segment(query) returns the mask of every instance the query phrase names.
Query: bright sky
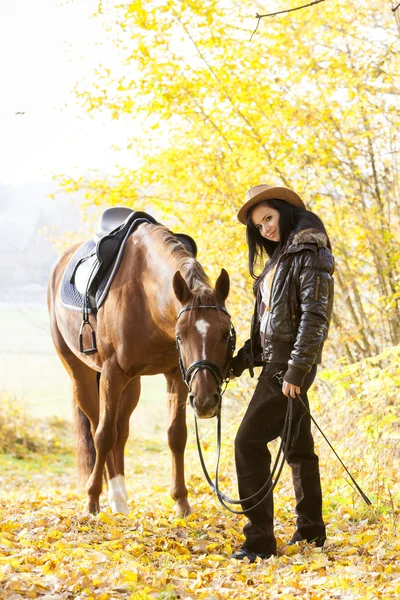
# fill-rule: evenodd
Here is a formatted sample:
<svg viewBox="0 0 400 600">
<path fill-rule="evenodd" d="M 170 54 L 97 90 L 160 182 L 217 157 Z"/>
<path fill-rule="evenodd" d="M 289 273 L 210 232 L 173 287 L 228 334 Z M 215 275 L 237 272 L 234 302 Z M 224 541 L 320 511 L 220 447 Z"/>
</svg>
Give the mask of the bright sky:
<svg viewBox="0 0 400 600">
<path fill-rule="evenodd" d="M 92 16 L 99 2 L 91 0 L 0 0 L 0 80 L 1 84 L 0 105 L 0 183 L 32 183 L 49 180 L 54 173 L 80 174 L 87 169 L 92 168 L 110 172 L 114 164 L 128 162 L 128 156 L 124 153 L 115 154 L 111 149 L 111 143 L 121 143 L 125 138 L 127 123 L 123 121 L 113 121 L 107 116 L 89 117 L 77 103 L 73 93 L 73 86 L 79 80 L 92 77 L 90 69 L 102 62 L 102 56 L 111 57 L 115 49 L 98 45 L 106 39 L 100 21 Z"/>
</svg>

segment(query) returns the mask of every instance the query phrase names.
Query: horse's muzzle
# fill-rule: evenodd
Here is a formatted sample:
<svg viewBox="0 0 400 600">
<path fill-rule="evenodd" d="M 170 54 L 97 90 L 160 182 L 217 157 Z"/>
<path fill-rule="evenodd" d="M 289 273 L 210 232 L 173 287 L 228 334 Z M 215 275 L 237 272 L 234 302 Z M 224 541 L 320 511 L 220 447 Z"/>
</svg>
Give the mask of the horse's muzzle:
<svg viewBox="0 0 400 600">
<path fill-rule="evenodd" d="M 192 392 L 190 392 L 188 398 L 191 406 L 195 413 L 197 418 L 205 419 L 212 418 L 216 416 L 220 407 L 221 397 L 220 393 L 214 392 L 204 397 L 197 396 Z"/>
</svg>

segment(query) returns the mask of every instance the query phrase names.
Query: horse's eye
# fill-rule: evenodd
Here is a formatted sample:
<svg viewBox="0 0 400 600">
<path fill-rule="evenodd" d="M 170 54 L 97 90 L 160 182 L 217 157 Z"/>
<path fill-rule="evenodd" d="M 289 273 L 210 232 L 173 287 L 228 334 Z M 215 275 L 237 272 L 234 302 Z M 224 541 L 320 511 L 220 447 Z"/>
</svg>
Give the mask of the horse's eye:
<svg viewBox="0 0 400 600">
<path fill-rule="evenodd" d="M 176 338 L 179 344 L 183 343 L 182 342 L 182 340 L 180 336 L 178 335 L 177 334 Z"/>
<path fill-rule="evenodd" d="M 228 341 L 229 339 L 229 332 L 225 332 L 223 335 L 223 339 L 224 341 Z"/>
</svg>

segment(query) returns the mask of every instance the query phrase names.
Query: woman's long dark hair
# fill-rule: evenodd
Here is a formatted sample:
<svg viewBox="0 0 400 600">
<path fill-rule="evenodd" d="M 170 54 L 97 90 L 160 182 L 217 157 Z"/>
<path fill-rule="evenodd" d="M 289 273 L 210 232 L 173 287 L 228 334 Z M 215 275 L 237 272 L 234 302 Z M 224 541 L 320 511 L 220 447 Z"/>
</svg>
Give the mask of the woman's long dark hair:
<svg viewBox="0 0 400 600">
<path fill-rule="evenodd" d="M 294 206 L 283 200 L 277 199 L 270 199 L 263 202 L 279 212 L 279 225 L 280 241 L 276 242 L 264 238 L 255 226 L 251 219 L 252 209 L 248 211 L 246 232 L 247 236 L 249 273 L 255 281 L 254 288 L 256 290 L 266 273 L 272 269 L 278 260 L 280 255 L 288 244 L 293 236 L 300 230 L 310 228 L 316 229 L 324 233 L 328 237 L 327 245 L 331 249 L 330 241 L 325 228 L 320 218 L 312 212 L 302 208 Z M 265 259 L 265 254 L 268 259 L 261 274 L 255 274 L 256 263 Z"/>
</svg>

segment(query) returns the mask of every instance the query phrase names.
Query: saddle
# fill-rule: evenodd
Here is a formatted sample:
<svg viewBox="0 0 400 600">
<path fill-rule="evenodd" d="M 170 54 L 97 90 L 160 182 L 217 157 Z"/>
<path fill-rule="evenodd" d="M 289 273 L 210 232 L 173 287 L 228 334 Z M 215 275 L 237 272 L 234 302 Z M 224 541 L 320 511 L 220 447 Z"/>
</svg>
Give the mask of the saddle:
<svg viewBox="0 0 400 600">
<path fill-rule="evenodd" d="M 79 352 L 86 354 L 91 354 L 97 351 L 95 332 L 89 321 L 89 314 L 97 311 L 105 299 L 122 259 L 126 243 L 128 238 L 140 224 L 145 223 L 160 225 L 151 215 L 141 211 L 134 211 L 125 207 L 114 207 L 105 210 L 101 216 L 93 238 L 79 247 L 72 257 L 65 271 L 61 288 L 61 301 L 65 307 L 75 310 L 81 310 L 83 319 L 78 338 Z M 171 232 L 184 247 L 196 257 L 197 247 L 194 239 L 185 234 L 176 234 Z M 83 349 L 83 329 L 88 326 L 91 332 L 92 346 L 87 349 Z"/>
</svg>

